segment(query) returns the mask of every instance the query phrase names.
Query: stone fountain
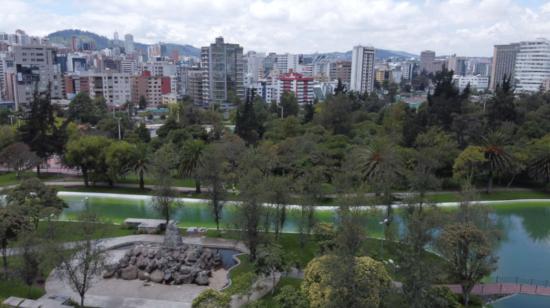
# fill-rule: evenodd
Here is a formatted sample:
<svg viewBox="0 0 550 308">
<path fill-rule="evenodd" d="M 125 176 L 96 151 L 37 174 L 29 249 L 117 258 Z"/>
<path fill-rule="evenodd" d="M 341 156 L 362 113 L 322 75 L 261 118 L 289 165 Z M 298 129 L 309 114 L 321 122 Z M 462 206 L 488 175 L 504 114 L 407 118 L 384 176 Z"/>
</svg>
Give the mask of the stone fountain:
<svg viewBox="0 0 550 308">
<path fill-rule="evenodd" d="M 103 278 L 117 278 L 127 280 L 131 280 L 138 279 L 157 283 L 172 284 L 176 285 L 193 283 L 199 285 L 208 285 L 212 270 L 222 266 L 222 259 L 220 253 L 214 253 L 211 249 L 196 245 L 188 245 L 183 243 L 180 232 L 175 223 L 172 222 L 167 225 L 163 244 L 139 244 L 128 250 L 120 260 L 115 264 L 109 267 L 103 274 Z"/>
</svg>

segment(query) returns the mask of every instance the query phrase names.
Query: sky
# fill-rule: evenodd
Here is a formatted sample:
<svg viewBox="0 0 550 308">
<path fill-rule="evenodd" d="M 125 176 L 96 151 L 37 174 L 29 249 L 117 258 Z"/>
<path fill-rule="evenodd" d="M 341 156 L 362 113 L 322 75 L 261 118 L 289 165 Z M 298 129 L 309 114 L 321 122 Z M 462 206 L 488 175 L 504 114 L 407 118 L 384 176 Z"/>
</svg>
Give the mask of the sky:
<svg viewBox="0 0 550 308">
<path fill-rule="evenodd" d="M 122 37 L 127 33 L 134 34 L 134 41 L 146 43 L 164 42 L 188 44 L 198 47 L 207 45 L 218 36 L 223 36 L 226 42 L 241 44 L 245 50 L 303 53 L 341 51 L 351 50 L 354 45 L 369 45 L 378 48 L 406 51 L 417 54 L 426 49 L 435 50 L 437 54 L 455 54 L 463 56 L 491 56 L 493 45 L 543 37 L 550 38 L 550 0 L 276 0 L 112 0 L 108 1 L 92 0 L 2 0 L 0 15 L 0 32 L 12 33 L 17 29 L 25 30 L 28 34 L 43 36 L 55 31 L 65 29 L 78 29 L 90 31 L 112 38 L 115 30 Z"/>
</svg>

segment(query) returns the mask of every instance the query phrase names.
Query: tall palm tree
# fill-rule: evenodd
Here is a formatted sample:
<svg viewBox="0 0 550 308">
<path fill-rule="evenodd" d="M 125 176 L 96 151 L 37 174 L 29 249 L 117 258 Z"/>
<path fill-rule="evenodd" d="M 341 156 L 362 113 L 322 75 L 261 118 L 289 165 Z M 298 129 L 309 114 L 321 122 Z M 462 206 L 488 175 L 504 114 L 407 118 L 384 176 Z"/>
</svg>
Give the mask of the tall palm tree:
<svg viewBox="0 0 550 308">
<path fill-rule="evenodd" d="M 546 136 L 536 141 L 531 147 L 529 152 L 532 154 L 528 164 L 527 170 L 532 177 L 538 180 L 542 180 L 546 183 L 550 183 L 550 135 L 546 135 Z"/>
<path fill-rule="evenodd" d="M 487 163 L 488 175 L 487 194 L 492 192 L 494 178 L 496 173 L 505 171 L 510 169 L 512 165 L 513 159 L 512 155 L 507 151 L 506 146 L 508 143 L 507 135 L 501 130 L 495 130 L 488 133 L 486 136 L 482 137 L 482 147 Z"/>
<path fill-rule="evenodd" d="M 192 177 L 195 181 L 196 193 L 201 193 L 201 187 L 200 180 L 197 174 L 198 169 L 202 164 L 202 158 L 205 147 L 205 143 L 201 140 L 190 140 L 184 143 L 183 148 L 182 154 L 179 166 L 180 172 L 184 177 Z"/>
</svg>

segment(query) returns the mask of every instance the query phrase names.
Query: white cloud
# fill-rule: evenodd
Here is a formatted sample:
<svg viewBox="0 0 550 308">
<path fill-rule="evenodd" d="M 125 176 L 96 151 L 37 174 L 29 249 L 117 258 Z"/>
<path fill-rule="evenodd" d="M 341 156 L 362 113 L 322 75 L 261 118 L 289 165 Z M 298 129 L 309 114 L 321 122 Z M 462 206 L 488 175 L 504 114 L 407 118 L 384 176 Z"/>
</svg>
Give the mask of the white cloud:
<svg viewBox="0 0 550 308">
<path fill-rule="evenodd" d="M 19 27 L 34 35 L 44 35 L 57 30 L 69 28 L 80 28 L 111 37 L 113 32 L 132 33 L 137 41 L 149 43 L 157 41 L 187 43 L 199 47 L 207 44 L 220 34 L 228 41 L 240 43 L 247 50 L 287 52 L 344 51 L 357 44 L 366 44 L 378 47 L 419 53 L 422 49 L 434 49 L 440 54 L 455 53 L 461 55 L 491 55 L 493 44 L 510 42 L 547 36 L 550 32 L 550 1 L 538 7 L 527 7 L 518 0 L 308 0 L 185 0 L 178 1 L 158 0 L 118 0 L 114 1 L 92 0 L 83 1 L 19 0 L 3 0 L 0 16 L 0 31 L 12 32 Z M 60 7 L 61 3 L 67 3 L 67 7 Z"/>
</svg>

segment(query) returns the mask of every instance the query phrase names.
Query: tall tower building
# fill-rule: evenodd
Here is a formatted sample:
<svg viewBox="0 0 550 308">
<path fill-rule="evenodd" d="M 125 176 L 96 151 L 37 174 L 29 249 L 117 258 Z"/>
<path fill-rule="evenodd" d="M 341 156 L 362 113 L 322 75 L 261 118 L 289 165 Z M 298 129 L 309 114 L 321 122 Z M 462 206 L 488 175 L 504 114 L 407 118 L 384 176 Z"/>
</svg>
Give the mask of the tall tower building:
<svg viewBox="0 0 550 308">
<path fill-rule="evenodd" d="M 374 47 L 354 46 L 352 53 L 351 78 L 350 86 L 350 90 L 355 91 L 362 93 L 366 92 L 371 93 L 374 88 L 374 61 L 375 51 Z"/>
<path fill-rule="evenodd" d="M 243 49 L 240 45 L 225 43 L 222 37 L 218 37 L 213 44 L 207 47 L 202 47 L 201 52 L 201 67 L 203 70 L 203 103 L 209 106 L 218 105 L 222 106 L 226 104 L 234 102 L 235 98 L 239 98 L 242 101 L 245 95 L 244 86 L 244 78 Z"/>
<path fill-rule="evenodd" d="M 126 54 L 132 53 L 135 51 L 133 35 L 131 34 L 127 34 L 124 36 L 125 42 L 124 40 L 124 45 Z"/>
<path fill-rule="evenodd" d="M 433 73 L 435 70 L 434 66 L 435 58 L 435 52 L 430 50 L 426 50 L 421 52 L 420 57 L 420 69 L 421 71 L 425 71 L 428 73 Z"/>
<path fill-rule="evenodd" d="M 545 80 L 550 79 L 550 41 L 541 38 L 534 41 L 525 41 L 519 43 L 519 51 L 516 58 L 515 69 L 514 73 L 515 87 L 516 92 L 535 92 L 539 91 Z"/>
<path fill-rule="evenodd" d="M 517 54 L 519 50 L 519 43 L 511 43 L 513 44 L 499 45 L 495 45 L 493 55 L 491 72 L 490 79 L 490 90 L 495 91 L 497 86 L 497 85 L 501 83 L 505 76 L 510 79 L 513 84 L 514 80 L 514 73 L 516 58 Z"/>
</svg>

